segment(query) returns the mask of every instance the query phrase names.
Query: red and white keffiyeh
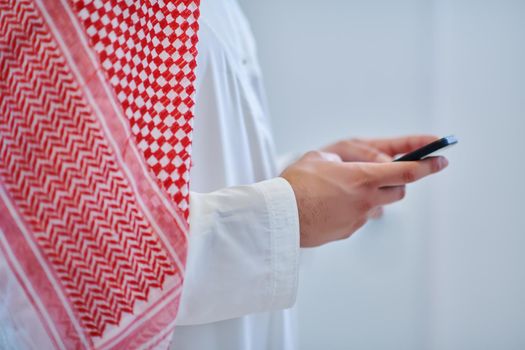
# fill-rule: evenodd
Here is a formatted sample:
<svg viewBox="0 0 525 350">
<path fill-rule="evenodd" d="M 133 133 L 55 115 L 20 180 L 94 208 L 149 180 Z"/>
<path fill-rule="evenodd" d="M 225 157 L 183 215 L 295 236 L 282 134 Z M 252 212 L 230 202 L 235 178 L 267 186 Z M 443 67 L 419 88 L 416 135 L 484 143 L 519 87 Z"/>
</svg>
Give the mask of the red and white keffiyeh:
<svg viewBox="0 0 525 350">
<path fill-rule="evenodd" d="M 187 242 L 190 156 L 199 0 L 0 0 L 0 249 L 31 303 L 40 323 L 57 349 L 122 349 L 167 347 L 173 328 L 182 286 Z"/>
</svg>

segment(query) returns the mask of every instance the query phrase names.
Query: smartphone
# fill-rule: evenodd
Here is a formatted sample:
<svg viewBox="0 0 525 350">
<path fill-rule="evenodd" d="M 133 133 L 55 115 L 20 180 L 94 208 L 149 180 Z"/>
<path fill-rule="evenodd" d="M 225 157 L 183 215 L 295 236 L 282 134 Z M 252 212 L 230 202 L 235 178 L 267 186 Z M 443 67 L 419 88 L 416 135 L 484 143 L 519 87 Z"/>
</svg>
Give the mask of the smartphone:
<svg viewBox="0 0 525 350">
<path fill-rule="evenodd" d="M 406 154 L 394 160 L 395 162 L 400 161 L 414 161 L 421 160 L 430 156 L 434 154 L 439 151 L 441 151 L 454 145 L 458 143 L 458 141 L 456 137 L 452 135 L 445 137 L 424 146 L 412 152 Z"/>
</svg>

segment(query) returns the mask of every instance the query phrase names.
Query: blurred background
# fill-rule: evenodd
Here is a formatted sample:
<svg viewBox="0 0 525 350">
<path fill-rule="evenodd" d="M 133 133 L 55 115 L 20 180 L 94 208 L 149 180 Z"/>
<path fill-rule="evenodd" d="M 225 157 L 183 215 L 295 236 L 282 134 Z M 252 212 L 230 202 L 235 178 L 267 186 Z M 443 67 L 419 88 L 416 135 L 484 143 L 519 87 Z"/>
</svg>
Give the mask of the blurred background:
<svg viewBox="0 0 525 350">
<path fill-rule="evenodd" d="M 279 153 L 305 151 L 342 138 L 389 136 L 415 133 L 456 134 L 461 144 L 445 152 L 451 164 L 444 173 L 410 186 L 406 200 L 387 209 L 384 219 L 369 224 L 349 240 L 305 252 L 298 301 L 300 349 L 525 349 L 525 0 L 510 0 L 241 0 L 256 36 L 267 88 L 276 143 Z"/>
</svg>

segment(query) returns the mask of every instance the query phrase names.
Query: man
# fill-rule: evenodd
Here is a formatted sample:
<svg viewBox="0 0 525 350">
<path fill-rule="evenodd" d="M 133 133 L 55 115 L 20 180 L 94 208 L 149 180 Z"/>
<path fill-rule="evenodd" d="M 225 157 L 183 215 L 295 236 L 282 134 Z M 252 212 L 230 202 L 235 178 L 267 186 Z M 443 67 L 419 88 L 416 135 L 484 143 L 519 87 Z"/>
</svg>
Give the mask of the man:
<svg viewBox="0 0 525 350">
<path fill-rule="evenodd" d="M 389 163 L 393 155 L 407 152 L 433 139 L 425 136 L 389 140 L 343 141 L 304 156 L 277 174 L 254 46 L 245 20 L 235 0 L 206 1 L 202 6 L 192 178 L 189 245 L 186 251 L 187 175 L 189 132 L 197 3 L 126 2 L 22 0 L 1 3 L 0 61 L 4 78 L 0 80 L 0 333 L 0 348 L 87 348 L 91 349 L 166 348 L 171 338 L 175 349 L 288 349 L 294 347 L 289 309 L 295 301 L 300 247 L 312 247 L 350 236 L 383 206 L 403 198 L 405 184 L 442 169 L 447 164 L 443 158 L 419 162 Z M 182 285 L 183 291 L 178 315 L 177 306 Z M 182 265 L 187 252 L 187 268 Z"/>
<path fill-rule="evenodd" d="M 395 154 L 408 152 L 433 140 L 431 136 L 411 137 L 388 140 L 342 141 L 316 152 L 308 153 L 279 174 L 275 159 L 254 41 L 242 12 L 235 0 L 203 1 L 201 8 L 197 78 L 197 90 L 191 177 L 190 224 L 189 252 L 184 287 L 172 349 L 294 349 L 296 344 L 290 308 L 295 302 L 300 247 L 310 247 L 347 237 L 365 223 L 368 216 L 380 213 L 381 206 L 401 199 L 404 195 L 404 185 L 443 168 L 446 164 L 444 158 L 408 164 L 377 164 L 390 161 Z M 372 162 L 368 163 L 341 163 L 346 162 Z"/>
</svg>

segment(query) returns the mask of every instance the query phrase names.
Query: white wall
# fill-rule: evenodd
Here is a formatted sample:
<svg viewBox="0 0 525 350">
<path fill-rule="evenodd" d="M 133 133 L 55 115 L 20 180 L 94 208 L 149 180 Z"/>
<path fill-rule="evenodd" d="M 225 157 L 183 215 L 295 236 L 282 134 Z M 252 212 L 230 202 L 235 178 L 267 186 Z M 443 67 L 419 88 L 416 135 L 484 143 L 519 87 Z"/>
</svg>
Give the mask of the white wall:
<svg viewBox="0 0 525 350">
<path fill-rule="evenodd" d="M 463 144 L 450 154 L 455 168 L 444 179 L 442 186 L 436 188 L 435 199 L 436 214 L 432 242 L 435 247 L 432 266 L 433 288 L 433 343 L 435 349 L 525 349 L 525 188 L 525 1 L 467 1 L 447 0 L 436 2 L 435 126 L 440 132 L 452 127 L 462 138 Z"/>
<path fill-rule="evenodd" d="M 447 153 L 452 163 L 446 173 L 411 186 L 408 198 L 402 203 L 392 206 L 381 221 L 370 224 L 348 241 L 326 246 L 306 257 L 301 279 L 298 303 L 301 349 L 525 349 L 525 229 L 520 219 L 525 207 L 522 200 L 525 196 L 525 143 L 525 1 L 423 0 L 270 0 L 264 1 L 242 0 L 259 42 L 261 62 L 265 73 L 277 146 L 280 151 L 306 150 L 343 137 L 393 135 L 416 132 L 457 133 L 462 143 Z"/>
</svg>

